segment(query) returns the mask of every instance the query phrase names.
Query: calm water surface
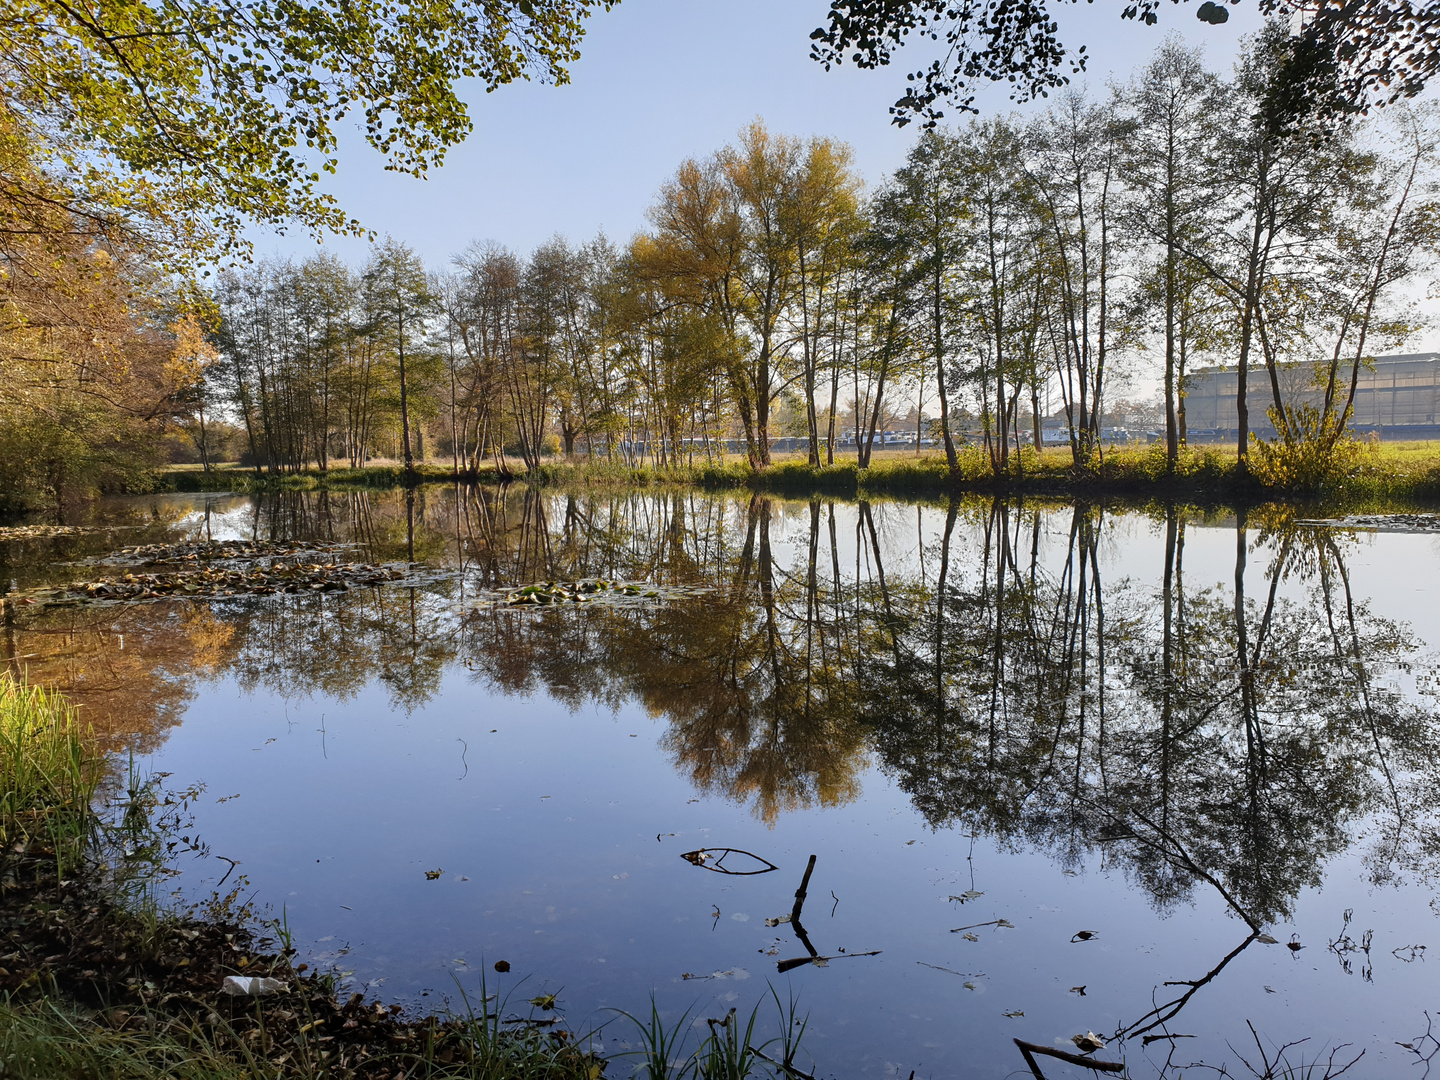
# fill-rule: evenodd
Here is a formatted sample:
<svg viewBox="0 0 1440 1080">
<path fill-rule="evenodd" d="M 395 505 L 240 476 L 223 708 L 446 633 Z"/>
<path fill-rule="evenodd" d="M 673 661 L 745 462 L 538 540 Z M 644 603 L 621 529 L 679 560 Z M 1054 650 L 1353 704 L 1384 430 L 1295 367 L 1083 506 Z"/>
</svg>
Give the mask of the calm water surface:
<svg viewBox="0 0 1440 1080">
<path fill-rule="evenodd" d="M 773 986 L 811 1016 L 804 1046 L 823 1077 L 1001 1077 L 1026 1074 L 1012 1038 L 1069 1048 L 1072 1034 L 1099 1032 L 1136 1077 L 1199 1061 L 1242 1075 L 1251 1022 L 1269 1045 L 1307 1039 L 1289 1057 L 1366 1054 L 1347 1076 L 1423 1076 L 1410 1050 L 1439 1006 L 1440 921 L 1435 650 L 1440 634 L 1436 535 L 1317 529 L 1283 508 L 1212 513 L 968 502 L 946 508 L 677 495 L 583 495 L 430 489 L 416 493 L 111 500 L 94 510 L 95 532 L 0 543 L 0 575 L 11 592 L 126 571 L 84 562 L 128 544 L 210 538 L 342 541 L 369 561 L 423 564 L 422 582 L 334 593 L 61 607 L 5 602 L 0 658 L 70 692 L 107 743 L 175 789 L 202 784 L 191 832 L 209 853 L 177 857 L 179 895 L 208 897 L 234 862 L 258 904 L 285 918 L 305 959 L 341 970 L 353 990 L 434 1007 L 497 985 L 515 1001 L 556 992 L 568 1025 L 621 1052 L 633 1033 L 606 1008 L 646 1009 L 651 991 L 668 1017 L 750 1010 Z M 528 611 L 494 604 L 495 589 L 578 577 L 683 587 L 619 604 Z M 753 852 L 779 869 L 744 877 L 693 865 L 681 853 L 722 846 Z M 813 854 L 801 936 L 784 916 Z M 1053 1061 L 1046 1076 L 1092 1075 Z"/>
</svg>

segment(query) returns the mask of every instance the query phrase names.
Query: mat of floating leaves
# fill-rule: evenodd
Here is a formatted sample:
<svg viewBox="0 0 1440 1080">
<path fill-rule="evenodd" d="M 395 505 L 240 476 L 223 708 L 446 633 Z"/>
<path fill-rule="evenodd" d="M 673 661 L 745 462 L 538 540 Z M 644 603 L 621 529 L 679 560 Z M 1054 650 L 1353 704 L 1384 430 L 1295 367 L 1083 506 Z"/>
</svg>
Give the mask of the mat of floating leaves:
<svg viewBox="0 0 1440 1080">
<path fill-rule="evenodd" d="M 546 607 L 559 605 L 604 602 L 610 603 L 676 599 L 713 591 L 708 588 L 696 586 L 661 586 L 594 579 L 578 581 L 537 583 L 524 586 L 513 591 L 480 598 L 482 603 L 486 602 L 512 607 Z"/>
<path fill-rule="evenodd" d="M 1295 523 L 1300 525 L 1361 529 L 1381 532 L 1424 533 L 1440 532 L 1440 515 L 1408 513 L 1390 514 L 1363 514 L 1334 519 L 1300 519 Z"/>
<path fill-rule="evenodd" d="M 377 585 L 406 579 L 407 574 L 399 568 L 364 564 L 313 564 L 282 564 L 244 569 L 206 568 L 190 571 L 131 574 L 87 582 L 76 582 L 64 587 L 31 593 L 30 598 L 43 603 L 118 602 L 184 597 L 204 598 L 254 594 L 300 593 L 345 590 L 356 586 Z"/>
<path fill-rule="evenodd" d="M 257 540 L 210 540 L 128 547 L 88 561 L 93 563 L 114 565 L 129 564 L 178 564 L 231 560 L 240 561 L 260 558 L 295 557 L 342 551 L 357 546 L 353 544 L 318 542 L 281 542 Z"/>
<path fill-rule="evenodd" d="M 120 530 L 143 528 L 147 526 L 130 524 L 124 525 L 86 526 L 36 525 L 0 526 L 0 542 L 68 536 L 95 533 L 107 533 Z"/>
</svg>

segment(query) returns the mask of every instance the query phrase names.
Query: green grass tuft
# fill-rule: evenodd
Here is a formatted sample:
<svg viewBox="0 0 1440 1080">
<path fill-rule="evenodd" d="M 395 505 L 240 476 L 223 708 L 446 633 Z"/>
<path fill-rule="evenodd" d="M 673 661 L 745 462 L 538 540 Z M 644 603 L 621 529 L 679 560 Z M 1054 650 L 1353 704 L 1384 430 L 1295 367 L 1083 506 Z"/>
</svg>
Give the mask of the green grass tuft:
<svg viewBox="0 0 1440 1080">
<path fill-rule="evenodd" d="M 53 841 L 83 837 L 90 826 L 92 800 L 102 776 L 103 761 L 86 747 L 75 712 L 61 694 L 23 683 L 8 673 L 0 673 L 0 843 L 7 845 L 41 836 Z"/>
</svg>

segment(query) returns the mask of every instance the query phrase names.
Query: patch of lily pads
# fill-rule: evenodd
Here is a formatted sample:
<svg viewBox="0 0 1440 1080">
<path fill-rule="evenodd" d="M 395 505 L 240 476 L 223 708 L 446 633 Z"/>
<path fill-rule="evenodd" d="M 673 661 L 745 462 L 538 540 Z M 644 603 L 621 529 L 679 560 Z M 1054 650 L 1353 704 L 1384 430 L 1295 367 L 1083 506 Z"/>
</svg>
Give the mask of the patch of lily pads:
<svg viewBox="0 0 1440 1080">
<path fill-rule="evenodd" d="M 246 540 L 205 540 L 174 543 L 132 546 L 89 561 L 109 565 L 179 565 L 226 561 L 246 561 L 265 558 L 299 558 L 338 553 L 356 545 L 326 542 Z"/>
<path fill-rule="evenodd" d="M 572 581 L 550 581 L 525 585 L 512 591 L 495 594 L 481 600 L 499 606 L 521 608 L 542 608 L 586 604 L 631 605 L 687 598 L 711 591 L 708 587 L 628 583 L 604 578 Z"/>
<path fill-rule="evenodd" d="M 123 529 L 131 529 L 144 527 L 135 525 L 80 526 L 72 525 L 53 525 L 34 524 L 28 525 L 0 526 L 0 542 L 46 539 L 57 537 L 99 533 L 107 533 Z"/>
<path fill-rule="evenodd" d="M 209 567 L 157 573 L 132 573 L 35 591 L 26 595 L 25 601 L 52 604 L 83 603 L 118 603 L 180 598 L 208 599 L 247 595 L 299 594 L 341 591 L 360 586 L 374 586 L 407 580 L 407 571 L 397 567 L 355 563 L 278 563 L 241 568 Z"/>
<path fill-rule="evenodd" d="M 1440 515 L 1417 513 L 1395 513 L 1391 514 L 1358 514 L 1336 519 L 1300 520 L 1297 524 L 1348 529 L 1360 529 L 1379 532 L 1415 533 L 1431 533 L 1440 532 Z"/>
</svg>

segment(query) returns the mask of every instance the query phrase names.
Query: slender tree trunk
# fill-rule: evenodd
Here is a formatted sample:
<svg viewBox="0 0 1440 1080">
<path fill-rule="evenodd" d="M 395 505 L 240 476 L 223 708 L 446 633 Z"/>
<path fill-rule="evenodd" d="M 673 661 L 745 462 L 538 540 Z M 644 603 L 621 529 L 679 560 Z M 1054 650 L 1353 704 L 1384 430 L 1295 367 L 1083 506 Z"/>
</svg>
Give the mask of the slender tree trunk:
<svg viewBox="0 0 1440 1080">
<path fill-rule="evenodd" d="M 414 470 L 409 423 L 407 369 L 404 342 L 404 315 L 397 312 L 398 365 L 399 369 L 400 395 L 404 467 L 407 479 L 413 476 Z"/>
</svg>

